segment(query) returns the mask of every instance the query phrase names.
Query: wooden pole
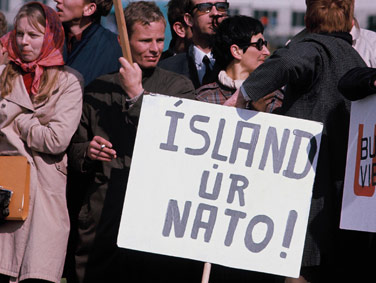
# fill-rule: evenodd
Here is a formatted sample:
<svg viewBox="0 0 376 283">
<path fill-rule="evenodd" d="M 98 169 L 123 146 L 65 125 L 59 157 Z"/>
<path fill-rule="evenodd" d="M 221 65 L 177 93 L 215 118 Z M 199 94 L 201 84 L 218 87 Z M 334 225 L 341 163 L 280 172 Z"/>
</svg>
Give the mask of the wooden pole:
<svg viewBox="0 0 376 283">
<path fill-rule="evenodd" d="M 114 7 L 115 9 L 115 13 L 118 30 L 120 38 L 120 42 L 122 50 L 123 57 L 130 63 L 133 64 L 130 48 L 128 35 L 125 21 L 123 9 L 121 0 L 113 0 Z"/>
<path fill-rule="evenodd" d="M 205 263 L 204 266 L 203 272 L 202 279 L 201 283 L 209 283 L 209 280 L 211 268 L 211 264 L 209 263 Z"/>
</svg>

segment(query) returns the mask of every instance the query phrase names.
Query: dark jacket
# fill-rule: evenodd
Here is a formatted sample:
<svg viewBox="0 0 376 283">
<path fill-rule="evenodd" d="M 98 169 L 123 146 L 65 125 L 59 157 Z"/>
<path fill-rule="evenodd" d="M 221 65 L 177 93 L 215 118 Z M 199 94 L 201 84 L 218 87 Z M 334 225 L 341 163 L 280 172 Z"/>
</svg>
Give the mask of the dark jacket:
<svg viewBox="0 0 376 283">
<path fill-rule="evenodd" d="M 201 85 L 199 79 L 195 62 L 193 57 L 189 51 L 185 53 L 181 53 L 171 57 L 161 60 L 158 64 L 159 67 L 166 70 L 183 75 L 190 79 L 194 85 L 195 89 L 199 88 Z M 209 79 L 207 83 L 215 82 L 217 78 L 219 71 L 219 67 L 215 64 Z"/>
<path fill-rule="evenodd" d="M 303 257 L 303 266 L 319 265 L 322 259 L 330 254 L 335 242 L 334 237 L 339 220 L 340 200 L 341 202 L 346 160 L 350 102 L 341 95 L 337 88 L 338 81 L 349 70 L 358 66 L 366 66 L 360 55 L 351 47 L 351 35 L 345 34 L 330 35 L 310 34 L 290 43 L 287 47 L 279 49 L 250 75 L 241 88 L 251 100 L 255 101 L 267 94 L 286 85 L 286 91 L 282 107 L 278 112 L 288 116 L 322 122 L 324 126 L 313 192 L 308 228 Z"/>
<path fill-rule="evenodd" d="M 376 94 L 376 88 L 374 84 L 376 77 L 376 69 L 367 67 L 359 67 L 352 69 L 345 74 L 340 80 L 338 86 L 340 92 L 348 99 L 353 101 L 364 98 L 369 95 Z"/>
<path fill-rule="evenodd" d="M 64 59 L 66 64 L 80 72 L 84 76 L 85 87 L 96 78 L 102 75 L 119 71 L 120 65 L 118 58 L 122 56 L 122 52 L 118 40 L 117 35 L 106 29 L 99 24 L 93 23 L 83 31 L 82 37 L 80 41 L 75 41 L 73 38 L 72 51 L 68 54 L 66 44 L 64 50 Z"/>
<path fill-rule="evenodd" d="M 79 244 L 76 251 L 76 260 L 77 272 L 80 282 L 183 282 L 186 277 L 189 283 L 194 275 L 190 270 L 196 263 L 191 261 L 155 255 L 118 248 L 116 244 L 130 166 L 142 100 L 141 96 L 130 108 L 126 99 L 127 97 L 120 85 L 118 73 L 100 77 L 86 88 L 84 98 L 83 115 L 78 129 L 72 140 L 72 144 L 69 151 L 70 165 L 75 169 L 88 176 L 87 192 L 79 216 L 78 228 L 79 238 Z M 184 98 L 194 99 L 194 89 L 192 83 L 185 77 L 157 68 L 143 73 L 143 85 L 146 91 Z M 88 144 L 96 134 L 110 141 L 117 153 L 118 157 L 110 162 L 90 161 L 84 158 Z M 195 276 L 197 282 L 200 278 L 201 274 L 199 271 Z M 168 278 L 163 278 L 166 273 L 172 274 Z M 144 175 L 147 179 L 147 172 L 139 172 Z M 175 269 L 178 273 L 170 272 Z"/>
<path fill-rule="evenodd" d="M 190 79 L 192 82 L 195 88 L 199 88 L 200 84 L 197 71 L 194 60 L 189 54 L 188 52 L 186 53 L 181 53 L 171 57 L 165 59 L 160 61 L 158 64 L 159 67 L 166 70 L 183 75 Z"/>
<path fill-rule="evenodd" d="M 67 44 L 67 40 L 68 36 L 66 34 L 66 40 L 64 48 L 64 59 L 66 64 L 80 72 L 84 78 L 84 85 L 86 86 L 96 78 L 102 75 L 119 71 L 120 65 L 118 58 L 122 56 L 122 52 L 118 40 L 117 35 L 106 29 L 99 24 L 93 23 L 83 31 L 80 42 L 72 39 L 71 51 L 68 55 Z M 77 221 L 77 217 L 83 192 L 80 188 L 83 181 L 82 176 L 78 176 L 68 167 L 67 201 L 71 224 L 71 231 L 67 253 L 64 273 L 70 278 L 73 272 L 68 271 L 74 269 L 73 250 L 74 244 L 76 240 L 75 229 Z"/>
</svg>

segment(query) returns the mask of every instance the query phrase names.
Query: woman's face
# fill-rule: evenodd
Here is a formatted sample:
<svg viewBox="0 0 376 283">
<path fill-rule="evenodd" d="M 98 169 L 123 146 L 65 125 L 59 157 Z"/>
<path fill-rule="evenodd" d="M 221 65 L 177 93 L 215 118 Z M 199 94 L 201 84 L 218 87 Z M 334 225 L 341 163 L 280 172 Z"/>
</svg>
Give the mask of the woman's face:
<svg viewBox="0 0 376 283">
<path fill-rule="evenodd" d="M 252 73 L 259 65 L 261 65 L 270 54 L 269 50 L 268 49 L 265 45 L 263 45 L 261 50 L 258 50 L 255 45 L 250 45 L 244 53 L 241 60 L 241 63 L 243 67 L 248 73 Z M 256 42 L 260 39 L 264 40 L 264 36 L 260 33 L 251 37 L 251 43 L 255 43 Z"/>
<path fill-rule="evenodd" d="M 23 17 L 18 20 L 17 24 L 16 35 L 16 41 L 21 57 L 24 62 L 31 62 L 37 59 L 40 54 L 43 45 L 45 29 L 42 25 L 38 24 L 38 29 L 31 25 L 26 17 Z"/>
</svg>

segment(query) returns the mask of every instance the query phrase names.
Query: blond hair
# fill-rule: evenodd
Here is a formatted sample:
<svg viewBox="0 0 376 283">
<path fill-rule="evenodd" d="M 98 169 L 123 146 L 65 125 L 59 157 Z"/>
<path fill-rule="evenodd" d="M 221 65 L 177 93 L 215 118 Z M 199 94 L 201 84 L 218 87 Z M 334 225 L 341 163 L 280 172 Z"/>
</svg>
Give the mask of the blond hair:
<svg viewBox="0 0 376 283">
<path fill-rule="evenodd" d="M 38 94 L 34 96 L 31 96 L 32 102 L 39 103 L 50 97 L 56 88 L 56 84 L 59 78 L 59 73 L 64 70 L 62 66 L 57 66 L 53 67 L 46 67 L 41 77 L 41 82 L 39 87 Z M 12 92 L 13 88 L 13 83 L 17 76 L 22 74 L 22 69 L 11 61 L 4 69 L 0 77 L 0 81 L 1 97 L 4 98 Z"/>
<path fill-rule="evenodd" d="M 62 71 L 63 67 L 60 66 L 56 67 L 46 67 L 41 77 L 41 82 L 38 91 L 36 95 L 32 97 L 33 102 L 39 103 L 50 97 L 55 89 L 57 80 L 58 80 L 59 72 Z M 46 26 L 46 18 L 42 7 L 37 3 L 31 3 L 23 5 L 19 11 L 16 16 L 14 21 L 14 25 L 16 28 L 18 21 L 22 18 L 27 17 L 29 24 L 39 30 L 39 25 Z M 0 82 L 1 96 L 3 98 L 12 92 L 13 88 L 13 83 L 17 75 L 22 75 L 22 69 L 12 62 L 10 62 L 3 71 L 0 77 Z"/>
</svg>

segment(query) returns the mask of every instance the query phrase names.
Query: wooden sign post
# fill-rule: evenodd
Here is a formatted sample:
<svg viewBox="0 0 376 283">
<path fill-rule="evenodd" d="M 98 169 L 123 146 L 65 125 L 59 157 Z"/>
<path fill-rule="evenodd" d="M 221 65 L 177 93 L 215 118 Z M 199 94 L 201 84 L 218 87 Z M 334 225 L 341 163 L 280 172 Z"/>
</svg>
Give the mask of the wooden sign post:
<svg viewBox="0 0 376 283">
<path fill-rule="evenodd" d="M 129 63 L 133 64 L 133 62 L 130 49 L 129 40 L 126 26 L 125 21 L 123 9 L 121 0 L 113 0 L 114 7 L 115 9 L 115 13 L 118 30 L 120 38 L 120 42 L 122 50 L 123 56 Z"/>
<path fill-rule="evenodd" d="M 204 265 L 203 273 L 202 278 L 202 279 L 201 283 L 209 283 L 210 274 L 211 268 L 211 263 L 207 263 L 207 261 Z"/>
</svg>

